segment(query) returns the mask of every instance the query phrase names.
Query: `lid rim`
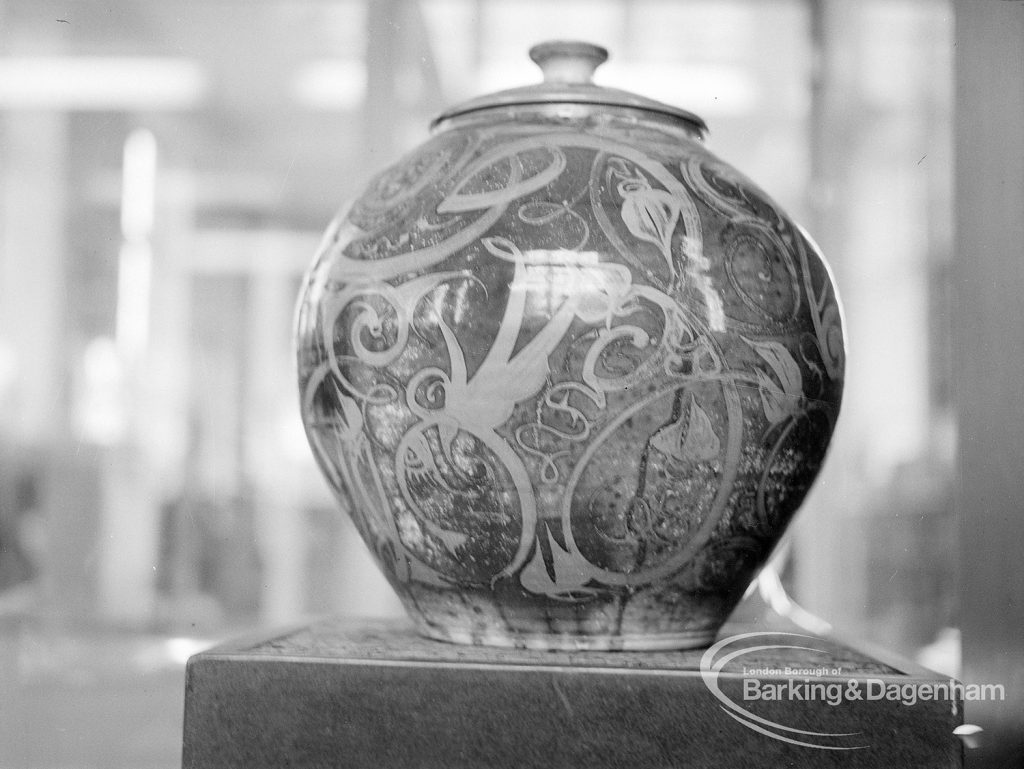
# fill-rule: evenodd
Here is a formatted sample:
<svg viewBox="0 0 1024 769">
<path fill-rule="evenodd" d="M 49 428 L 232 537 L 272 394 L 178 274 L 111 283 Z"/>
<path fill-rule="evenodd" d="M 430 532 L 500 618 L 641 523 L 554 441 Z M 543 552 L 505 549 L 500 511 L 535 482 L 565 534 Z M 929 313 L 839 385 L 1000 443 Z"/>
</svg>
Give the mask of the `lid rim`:
<svg viewBox="0 0 1024 769">
<path fill-rule="evenodd" d="M 443 122 L 462 116 L 497 109 L 532 106 L 547 106 L 568 105 L 610 107 L 666 116 L 692 124 L 703 136 L 709 132 L 707 124 L 700 116 L 686 110 L 653 102 L 641 104 L 633 104 L 616 99 L 578 98 L 552 95 L 547 97 L 543 94 L 534 94 L 532 98 L 525 97 L 521 99 L 502 101 L 496 100 L 479 104 L 469 104 L 447 110 L 430 121 L 429 126 L 432 130 Z"/>
</svg>

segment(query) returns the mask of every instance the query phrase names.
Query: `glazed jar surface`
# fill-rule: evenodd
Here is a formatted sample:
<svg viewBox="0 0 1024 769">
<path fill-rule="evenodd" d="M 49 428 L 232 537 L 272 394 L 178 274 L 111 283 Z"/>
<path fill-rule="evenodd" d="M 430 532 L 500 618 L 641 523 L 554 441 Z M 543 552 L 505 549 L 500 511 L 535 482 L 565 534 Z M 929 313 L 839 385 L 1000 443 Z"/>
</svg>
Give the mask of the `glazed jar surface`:
<svg viewBox="0 0 1024 769">
<path fill-rule="evenodd" d="M 298 367 L 303 419 L 316 459 L 420 631 L 432 637 L 457 642 L 563 649 L 651 649 L 707 645 L 770 553 L 819 472 L 837 418 L 844 368 L 842 319 L 828 268 L 809 239 L 759 188 L 706 150 L 698 125 L 625 106 L 543 104 L 483 108 L 445 119 L 426 143 L 376 177 L 331 225 L 304 283 L 297 319 Z"/>
</svg>

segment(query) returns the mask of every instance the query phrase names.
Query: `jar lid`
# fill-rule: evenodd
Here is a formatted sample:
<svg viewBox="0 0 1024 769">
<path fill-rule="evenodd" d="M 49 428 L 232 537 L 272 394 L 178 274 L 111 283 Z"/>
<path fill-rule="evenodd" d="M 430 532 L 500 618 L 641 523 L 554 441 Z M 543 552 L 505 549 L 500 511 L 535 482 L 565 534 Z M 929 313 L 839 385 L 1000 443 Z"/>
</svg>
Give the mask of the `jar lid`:
<svg viewBox="0 0 1024 769">
<path fill-rule="evenodd" d="M 431 127 L 453 117 L 498 107 L 527 105 L 576 104 L 629 108 L 662 114 L 687 121 L 706 134 L 707 127 L 703 119 L 691 112 L 627 91 L 595 85 L 592 81 L 593 73 L 609 56 L 607 49 L 590 43 L 575 41 L 547 41 L 534 46 L 529 51 L 530 58 L 541 68 L 544 78 L 542 83 L 505 90 L 477 97 L 447 110 L 432 122 Z"/>
</svg>

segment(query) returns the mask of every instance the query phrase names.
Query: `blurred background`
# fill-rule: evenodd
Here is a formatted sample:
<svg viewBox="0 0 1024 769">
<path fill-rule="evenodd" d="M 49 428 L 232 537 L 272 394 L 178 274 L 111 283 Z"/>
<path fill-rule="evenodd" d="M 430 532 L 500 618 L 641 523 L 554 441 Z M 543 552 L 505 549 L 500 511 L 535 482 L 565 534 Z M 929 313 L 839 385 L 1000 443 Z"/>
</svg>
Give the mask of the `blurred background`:
<svg viewBox="0 0 1024 769">
<path fill-rule="evenodd" d="M 376 170 L 425 138 L 429 120 L 454 101 L 540 79 L 525 51 L 541 38 L 579 38 L 601 43 L 613 54 L 596 79 L 690 109 L 709 122 L 711 149 L 752 177 L 813 233 L 834 267 L 846 308 L 850 345 L 848 390 L 830 461 L 785 545 L 783 580 L 795 600 L 846 635 L 869 640 L 955 676 L 960 673 L 956 499 L 958 472 L 950 311 L 953 198 L 954 13 L 949 0 L 259 0 L 88 2 L 82 0 L 0 0 L 0 692 L 0 767 L 168 767 L 179 765 L 184 659 L 211 641 L 329 614 L 392 616 L 401 612 L 314 466 L 300 426 L 290 347 L 291 317 L 301 275 L 334 211 Z"/>
</svg>

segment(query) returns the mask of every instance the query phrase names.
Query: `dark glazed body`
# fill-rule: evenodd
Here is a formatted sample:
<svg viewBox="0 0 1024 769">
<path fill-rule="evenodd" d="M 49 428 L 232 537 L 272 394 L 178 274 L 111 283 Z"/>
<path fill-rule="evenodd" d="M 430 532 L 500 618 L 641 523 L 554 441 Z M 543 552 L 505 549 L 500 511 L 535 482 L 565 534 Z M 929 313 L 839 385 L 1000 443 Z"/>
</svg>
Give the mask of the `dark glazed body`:
<svg viewBox="0 0 1024 769">
<path fill-rule="evenodd" d="M 708 644 L 778 540 L 819 470 L 838 414 L 844 366 L 840 312 L 827 268 L 809 240 L 758 188 L 705 150 L 694 127 L 630 110 L 547 107 L 487 110 L 446 122 L 425 145 L 377 177 L 331 227 L 305 284 L 298 315 L 298 358 L 303 417 L 316 458 L 421 631 L 445 640 L 557 648 L 663 648 Z"/>
</svg>

